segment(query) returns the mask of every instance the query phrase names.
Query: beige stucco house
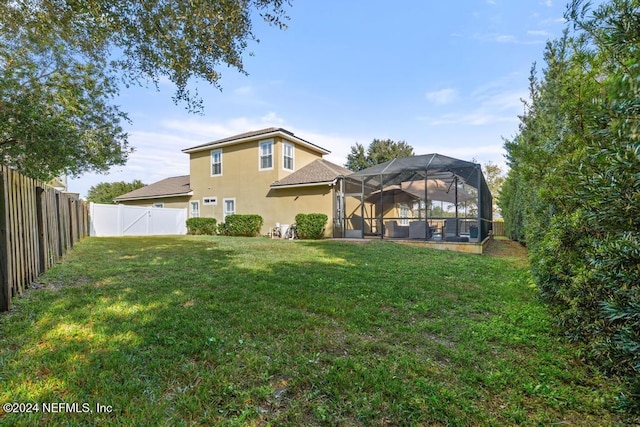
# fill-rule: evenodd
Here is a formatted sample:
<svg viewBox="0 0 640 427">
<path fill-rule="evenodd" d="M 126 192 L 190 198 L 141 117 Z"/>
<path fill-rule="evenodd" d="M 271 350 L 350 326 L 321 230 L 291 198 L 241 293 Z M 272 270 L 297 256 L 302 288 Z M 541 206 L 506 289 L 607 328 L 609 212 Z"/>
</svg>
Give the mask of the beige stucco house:
<svg viewBox="0 0 640 427">
<path fill-rule="evenodd" d="M 329 219 L 326 228 L 326 235 L 332 237 L 339 178 L 350 173 L 347 169 L 323 159 L 329 151 L 301 138 L 282 128 L 268 128 L 229 137 L 182 150 L 190 156 L 190 172 L 189 176 L 171 177 L 118 197 L 115 202 L 131 205 L 188 208 L 189 217 L 214 217 L 220 224 L 228 214 L 259 214 L 264 219 L 263 234 L 267 234 L 276 224 L 293 224 L 298 213 L 325 213 Z"/>
</svg>

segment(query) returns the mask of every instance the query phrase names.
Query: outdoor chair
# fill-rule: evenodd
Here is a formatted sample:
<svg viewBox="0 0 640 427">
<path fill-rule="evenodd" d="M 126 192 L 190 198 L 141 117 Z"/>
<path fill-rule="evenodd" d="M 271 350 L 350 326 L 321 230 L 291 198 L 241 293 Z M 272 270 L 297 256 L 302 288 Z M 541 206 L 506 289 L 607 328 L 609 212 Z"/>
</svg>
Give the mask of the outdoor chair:
<svg viewBox="0 0 640 427">
<path fill-rule="evenodd" d="M 412 221 L 409 226 L 409 239 L 426 239 L 424 238 L 431 239 L 432 233 L 431 227 L 427 227 L 426 221 Z"/>
<path fill-rule="evenodd" d="M 385 222 L 384 227 L 384 237 L 397 238 L 409 237 L 409 226 L 402 226 L 398 225 L 397 221 L 389 221 Z"/>
</svg>

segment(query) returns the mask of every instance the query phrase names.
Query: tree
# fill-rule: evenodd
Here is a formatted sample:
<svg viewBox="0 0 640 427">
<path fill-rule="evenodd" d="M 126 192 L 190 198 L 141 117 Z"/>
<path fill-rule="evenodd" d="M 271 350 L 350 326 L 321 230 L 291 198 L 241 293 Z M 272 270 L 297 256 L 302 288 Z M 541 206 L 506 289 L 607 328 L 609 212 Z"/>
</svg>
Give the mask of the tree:
<svg viewBox="0 0 640 427">
<path fill-rule="evenodd" d="M 569 339 L 584 343 L 586 357 L 597 363 L 603 371 L 624 379 L 627 387 L 618 402 L 630 412 L 640 411 L 640 270 L 640 216 L 638 210 L 640 199 L 640 60 L 637 48 L 640 44 L 637 0 L 611 0 L 592 10 L 588 1 L 573 0 L 565 16 L 572 25 L 576 34 L 549 43 L 545 51 L 546 68 L 540 80 L 533 70 L 530 82 L 531 93 L 517 136 L 505 144 L 511 169 L 501 192 L 500 203 L 508 232 L 525 241 L 529 249 L 532 273 L 542 296 L 552 307 L 558 324 Z"/>
<path fill-rule="evenodd" d="M 498 203 L 502 186 L 505 180 L 502 169 L 497 165 L 490 161 L 483 165 L 483 171 L 487 184 L 492 195 L 493 201 L 493 214 L 495 215 L 498 211 Z"/>
<path fill-rule="evenodd" d="M 170 1 L 162 0 L 124 2 L 109 0 L 36 0 L 30 1 L 0 1 L 0 161 L 36 178 L 47 179 L 63 173 L 77 175 L 87 171 L 105 171 L 126 161 L 131 150 L 120 124 L 128 118 L 113 102 L 121 84 L 155 84 L 165 77 L 176 86 L 174 102 L 184 102 L 190 111 L 201 112 L 202 100 L 188 89 L 190 83 L 204 81 L 220 88 L 220 68 L 227 66 L 245 74 L 242 57 L 250 41 L 258 41 L 252 31 L 252 19 L 256 13 L 270 24 L 285 28 L 284 0 L 211 1 L 197 0 Z"/>
<path fill-rule="evenodd" d="M 87 195 L 87 201 L 96 203 L 107 204 L 115 204 L 114 199 L 117 197 L 137 189 L 146 186 L 140 180 L 135 180 L 129 183 L 123 181 L 110 183 L 106 182 L 100 183 L 90 188 Z"/>
<path fill-rule="evenodd" d="M 365 154 L 365 149 L 363 145 L 358 143 L 351 147 L 351 152 L 347 157 L 347 161 L 345 167 L 353 171 L 358 171 L 396 158 L 413 156 L 414 152 L 412 147 L 404 141 L 394 141 L 390 139 L 382 140 L 378 139 L 374 139 L 367 149 Z"/>
</svg>

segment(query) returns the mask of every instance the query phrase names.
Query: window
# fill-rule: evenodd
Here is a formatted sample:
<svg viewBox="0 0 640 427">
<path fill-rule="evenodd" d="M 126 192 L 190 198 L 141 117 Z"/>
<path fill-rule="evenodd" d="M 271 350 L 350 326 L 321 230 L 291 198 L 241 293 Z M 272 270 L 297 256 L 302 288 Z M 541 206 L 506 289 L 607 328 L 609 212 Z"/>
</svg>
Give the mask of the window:
<svg viewBox="0 0 640 427">
<path fill-rule="evenodd" d="M 199 202 L 197 201 L 191 201 L 190 204 L 190 216 L 191 218 L 195 218 L 200 216 L 199 209 Z"/>
<path fill-rule="evenodd" d="M 294 148 L 293 144 L 285 143 L 283 145 L 283 169 L 293 171 L 294 169 Z"/>
<path fill-rule="evenodd" d="M 222 175 L 222 151 L 223 150 L 220 149 L 216 150 L 212 150 L 211 153 L 211 176 L 217 176 Z"/>
<path fill-rule="evenodd" d="M 400 217 L 399 225 L 404 226 L 408 226 L 409 224 L 409 217 L 410 209 L 408 205 L 404 204 L 399 204 L 399 207 L 398 205 Z"/>
<path fill-rule="evenodd" d="M 271 169 L 273 168 L 273 140 L 266 140 L 268 141 L 263 141 L 259 143 L 260 148 L 259 152 L 260 156 L 260 160 L 259 168 L 260 170 Z"/>
<path fill-rule="evenodd" d="M 226 218 L 226 216 L 230 215 L 235 214 L 235 198 L 230 198 L 228 199 L 224 199 L 223 204 L 224 202 L 224 208 L 223 217 Z"/>
<path fill-rule="evenodd" d="M 155 208 L 164 208 L 164 203 L 160 202 L 156 202 L 158 203 L 154 203 L 153 206 Z"/>
<path fill-rule="evenodd" d="M 214 197 L 211 196 L 207 197 L 203 197 L 203 205 L 217 205 L 217 197 Z"/>
</svg>

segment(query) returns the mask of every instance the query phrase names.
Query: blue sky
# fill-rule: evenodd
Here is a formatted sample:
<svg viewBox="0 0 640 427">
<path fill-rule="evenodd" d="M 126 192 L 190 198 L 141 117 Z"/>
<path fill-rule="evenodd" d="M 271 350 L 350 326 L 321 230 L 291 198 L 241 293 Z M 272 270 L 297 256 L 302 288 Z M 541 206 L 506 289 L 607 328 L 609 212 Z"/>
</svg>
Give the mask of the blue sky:
<svg viewBox="0 0 640 427">
<path fill-rule="evenodd" d="M 545 42 L 560 37 L 566 25 L 563 15 L 567 3 L 555 0 L 454 0 L 447 2 L 421 0 L 383 1 L 374 0 L 326 1 L 293 0 L 288 12 L 291 19 L 285 32 L 257 21 L 253 27 L 261 43 L 250 43 L 245 60 L 246 76 L 226 67 L 222 69 L 222 92 L 201 81 L 197 87 L 205 102 L 204 116 L 188 114 L 183 105 L 173 105 L 173 86 L 162 82 L 158 91 L 151 87 L 123 89 L 117 102 L 134 122 L 126 127 L 131 145 L 136 149 L 125 166 L 112 169 L 109 174 L 87 174 L 69 181 L 69 191 L 78 192 L 84 197 L 91 186 L 101 182 L 140 180 L 148 184 L 166 177 L 189 174 L 188 156 L 180 151 L 185 148 L 247 131 L 273 126 L 286 128 L 299 136 L 331 151 L 325 159 L 344 165 L 351 146 L 358 142 L 366 146 L 376 137 L 403 140 L 413 146 L 416 154 L 439 153 L 463 159 L 497 163 L 506 169 L 502 137 L 511 138 L 518 130 L 518 115 L 524 111 L 520 99 L 527 97 L 529 72 L 534 61 L 541 68 Z"/>
</svg>

